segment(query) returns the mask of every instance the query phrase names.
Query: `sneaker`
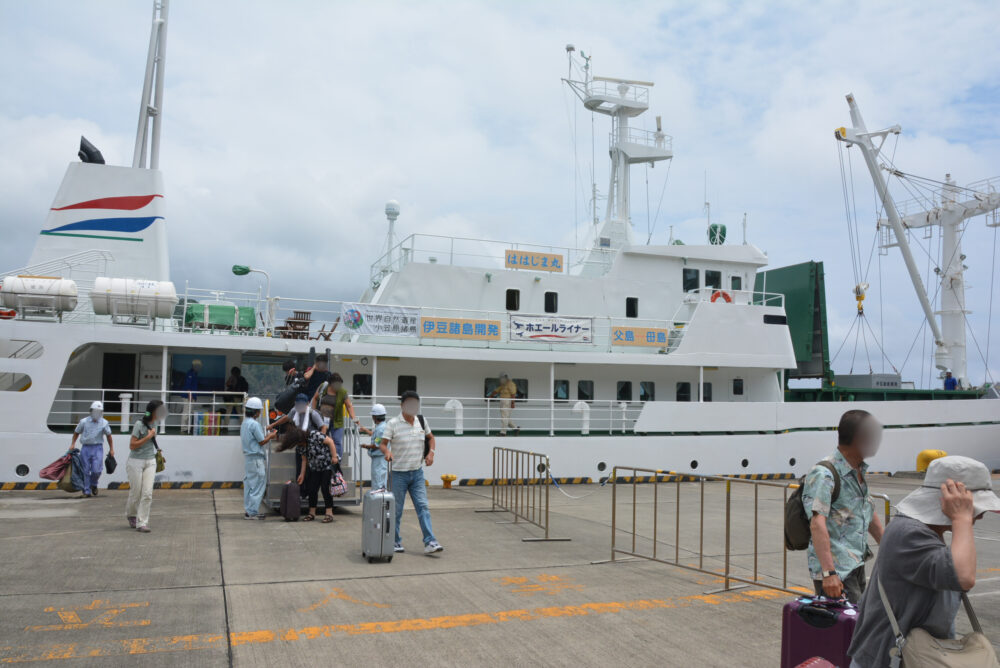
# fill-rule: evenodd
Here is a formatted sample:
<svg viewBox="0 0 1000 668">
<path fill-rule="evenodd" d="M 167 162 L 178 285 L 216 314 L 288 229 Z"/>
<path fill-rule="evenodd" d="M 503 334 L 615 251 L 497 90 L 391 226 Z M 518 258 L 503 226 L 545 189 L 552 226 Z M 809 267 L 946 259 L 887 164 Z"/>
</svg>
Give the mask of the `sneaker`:
<svg viewBox="0 0 1000 668">
<path fill-rule="evenodd" d="M 243 518 L 245 520 L 250 520 L 255 519 L 256 516 L 250 514 L 245 512 Z"/>
<path fill-rule="evenodd" d="M 254 518 L 257 520 L 262 521 L 266 519 L 266 516 L 263 514 L 257 514 Z"/>
<path fill-rule="evenodd" d="M 139 526 L 137 529 L 138 532 L 145 533 L 151 533 L 151 529 L 147 526 L 143 525 L 145 526 Z"/>
<path fill-rule="evenodd" d="M 397 553 L 401 553 L 405 552 L 405 548 L 403 547 L 401 543 L 395 543 L 394 546 L 394 552 Z"/>
<path fill-rule="evenodd" d="M 131 528 L 135 529 L 136 527 L 137 518 L 133 516 L 134 517 L 128 517 L 127 519 L 129 524 Z"/>
<path fill-rule="evenodd" d="M 91 489 L 92 496 L 96 497 L 98 494 L 98 489 L 96 486 Z"/>
<path fill-rule="evenodd" d="M 438 552 L 443 551 L 444 548 L 436 541 L 433 540 L 426 544 L 424 550 L 425 554 L 430 554 Z"/>
</svg>

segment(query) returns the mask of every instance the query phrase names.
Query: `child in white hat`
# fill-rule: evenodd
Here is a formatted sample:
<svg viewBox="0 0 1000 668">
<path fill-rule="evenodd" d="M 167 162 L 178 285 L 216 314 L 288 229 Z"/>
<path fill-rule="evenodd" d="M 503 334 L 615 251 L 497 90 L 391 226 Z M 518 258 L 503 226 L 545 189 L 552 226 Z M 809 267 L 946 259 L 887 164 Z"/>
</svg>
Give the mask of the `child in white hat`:
<svg viewBox="0 0 1000 668">
<path fill-rule="evenodd" d="M 379 446 L 385 429 L 386 409 L 382 404 L 375 403 L 370 410 L 374 429 L 360 428 L 363 433 L 372 435 L 372 444 L 361 446 L 369 451 L 371 459 L 371 490 L 385 489 L 387 484 L 388 466 L 385 456 Z"/>
</svg>

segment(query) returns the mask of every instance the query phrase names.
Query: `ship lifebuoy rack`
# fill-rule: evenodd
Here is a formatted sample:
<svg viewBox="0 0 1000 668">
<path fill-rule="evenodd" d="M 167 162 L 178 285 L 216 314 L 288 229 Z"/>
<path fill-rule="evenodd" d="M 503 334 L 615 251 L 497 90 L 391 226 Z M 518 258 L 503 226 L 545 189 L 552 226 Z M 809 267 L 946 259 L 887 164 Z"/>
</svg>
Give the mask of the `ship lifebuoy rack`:
<svg viewBox="0 0 1000 668">
<path fill-rule="evenodd" d="M 731 295 L 727 292 L 723 290 L 715 290 L 711 296 L 710 301 L 714 304 L 719 298 L 723 299 L 727 303 L 733 303 L 733 299 Z"/>
<path fill-rule="evenodd" d="M 17 315 L 16 310 L 10 309 L 0 309 L 0 319 L 14 319 Z"/>
</svg>

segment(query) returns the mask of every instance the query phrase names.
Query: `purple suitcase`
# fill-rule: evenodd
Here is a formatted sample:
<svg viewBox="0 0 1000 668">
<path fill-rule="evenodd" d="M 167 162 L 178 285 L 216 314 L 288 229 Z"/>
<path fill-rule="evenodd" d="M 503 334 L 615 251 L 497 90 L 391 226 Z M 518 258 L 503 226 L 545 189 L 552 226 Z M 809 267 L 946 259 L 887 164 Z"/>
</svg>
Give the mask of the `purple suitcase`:
<svg viewBox="0 0 1000 668">
<path fill-rule="evenodd" d="M 850 664 L 847 654 L 852 638 L 857 618 L 857 607 L 845 600 L 837 601 L 819 597 L 802 597 L 788 603 L 783 607 L 782 630 L 782 649 L 781 668 L 793 668 L 814 657 L 821 657 L 841 668 L 848 668 Z"/>
</svg>

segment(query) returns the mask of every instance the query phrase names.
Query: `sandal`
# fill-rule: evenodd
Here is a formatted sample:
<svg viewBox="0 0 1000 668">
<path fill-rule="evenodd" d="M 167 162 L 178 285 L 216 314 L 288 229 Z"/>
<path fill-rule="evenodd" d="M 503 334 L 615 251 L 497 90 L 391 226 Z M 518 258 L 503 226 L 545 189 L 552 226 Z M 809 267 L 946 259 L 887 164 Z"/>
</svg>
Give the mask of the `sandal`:
<svg viewBox="0 0 1000 668">
<path fill-rule="evenodd" d="M 302 521 L 306 522 L 307 521 L 314 521 L 316 518 L 316 516 L 311 514 L 306 514 L 302 519 Z"/>
<path fill-rule="evenodd" d="M 322 523 L 331 523 L 335 520 L 334 519 L 332 515 L 324 515 L 324 517 L 322 521 Z"/>
</svg>

